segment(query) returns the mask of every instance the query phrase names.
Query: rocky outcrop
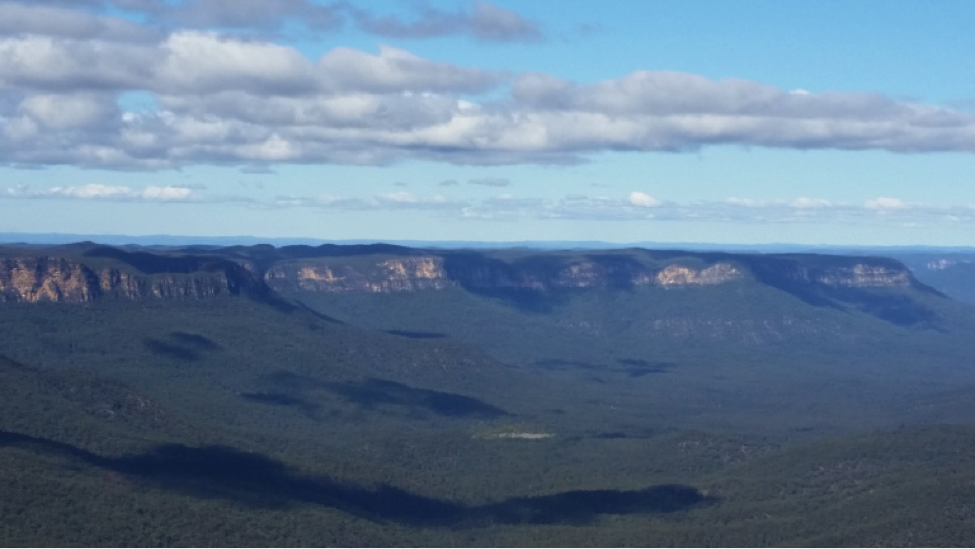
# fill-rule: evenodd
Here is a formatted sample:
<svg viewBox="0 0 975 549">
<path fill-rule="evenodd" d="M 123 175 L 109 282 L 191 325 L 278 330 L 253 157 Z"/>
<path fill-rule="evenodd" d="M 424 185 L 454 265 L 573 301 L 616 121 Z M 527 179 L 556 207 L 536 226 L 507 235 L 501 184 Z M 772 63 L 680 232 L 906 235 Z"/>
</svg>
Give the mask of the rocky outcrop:
<svg viewBox="0 0 975 549">
<path fill-rule="evenodd" d="M 250 257 L 248 248 L 209 251 L 205 254 L 133 251 L 107 247 L 95 247 L 58 256 L 55 249 L 34 256 L 22 250 L 0 259 L 0 301 L 88 302 L 103 297 L 134 299 L 203 299 L 225 294 L 266 294 L 271 291 L 349 292 L 378 293 L 433 291 L 456 287 L 475 292 L 542 292 L 591 289 L 631 289 L 640 287 L 685 288 L 721 285 L 753 280 L 815 301 L 823 291 L 828 299 L 836 290 L 920 287 L 907 268 L 897 261 L 875 258 L 803 255 L 746 255 L 655 252 L 632 250 L 586 254 L 557 252 L 515 253 L 410 250 L 350 250 L 340 247 L 277 251 L 257 248 Z"/>
<path fill-rule="evenodd" d="M 727 283 L 745 278 L 743 271 L 730 263 L 721 262 L 698 270 L 675 263 L 661 270 L 630 262 L 577 261 L 560 264 L 521 262 L 509 263 L 484 257 L 466 258 L 431 256 L 413 256 L 400 258 L 359 258 L 355 261 L 331 259 L 327 261 L 302 260 L 280 263 L 266 271 L 265 281 L 272 288 L 279 291 L 356 292 L 382 293 L 439 290 L 454 286 L 477 290 L 523 290 L 546 291 L 564 289 L 611 288 L 657 285 L 668 287 L 688 285 L 697 286 Z"/>
<path fill-rule="evenodd" d="M 0 258 L 0 300 L 32 302 L 43 301 L 70 301 L 75 302 L 90 301 L 101 293 L 98 276 L 85 266 L 62 258 L 52 257 Z"/>
<path fill-rule="evenodd" d="M 697 270 L 680 265 L 670 265 L 659 272 L 655 278 L 656 283 L 662 286 L 707 285 L 715 285 L 742 279 L 744 275 L 741 269 L 729 263 L 718 263 L 701 270 Z"/>
<path fill-rule="evenodd" d="M 210 268 L 187 273 L 181 272 L 142 273 L 122 267 L 104 267 L 95 269 L 76 259 L 43 256 L 0 258 L 0 302 L 89 302 L 102 297 L 114 297 L 130 299 L 158 298 L 173 299 L 203 299 L 223 294 L 260 293 L 264 287 L 263 283 L 244 268 L 228 261 L 217 261 L 209 265 Z"/>
<path fill-rule="evenodd" d="M 788 272 L 788 278 L 796 282 L 821 284 L 833 287 L 862 288 L 881 288 L 908 287 L 915 283 L 913 276 L 907 268 L 900 264 L 894 265 L 863 263 L 858 263 L 848 266 L 833 266 L 817 268 L 812 268 L 801 265 L 797 265 Z"/>
<path fill-rule="evenodd" d="M 443 259 L 438 257 L 407 257 L 403 258 L 379 260 L 361 265 L 350 263 L 339 263 L 323 264 L 312 261 L 285 262 L 274 266 L 265 273 L 264 278 L 268 285 L 277 290 L 295 290 L 333 292 L 359 292 L 380 293 L 442 289 L 454 284 L 447 276 L 443 267 Z"/>
<path fill-rule="evenodd" d="M 817 282 L 831 286 L 862 288 L 897 287 L 908 287 L 914 282 L 909 270 L 903 267 L 891 267 L 880 265 L 874 265 L 859 263 L 850 268 L 838 268 L 828 269 L 816 278 Z"/>
</svg>

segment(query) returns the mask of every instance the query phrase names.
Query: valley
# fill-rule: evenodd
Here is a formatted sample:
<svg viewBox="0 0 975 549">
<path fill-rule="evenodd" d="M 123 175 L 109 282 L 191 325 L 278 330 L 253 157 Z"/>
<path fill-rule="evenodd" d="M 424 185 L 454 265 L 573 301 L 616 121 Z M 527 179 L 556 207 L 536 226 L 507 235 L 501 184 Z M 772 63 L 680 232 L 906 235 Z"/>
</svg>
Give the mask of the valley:
<svg viewBox="0 0 975 549">
<path fill-rule="evenodd" d="M 48 247 L 3 247 L 0 255 L 0 483 L 8 487 L 0 507 L 0 537 L 5 545 L 341 545 L 586 546 L 629 545 L 954 545 L 975 531 L 968 491 L 975 479 L 975 370 L 972 363 L 975 308 L 952 296 L 960 284 L 932 287 L 910 260 L 858 256 L 626 250 L 443 250 L 384 245 L 127 248 L 83 243 Z"/>
</svg>

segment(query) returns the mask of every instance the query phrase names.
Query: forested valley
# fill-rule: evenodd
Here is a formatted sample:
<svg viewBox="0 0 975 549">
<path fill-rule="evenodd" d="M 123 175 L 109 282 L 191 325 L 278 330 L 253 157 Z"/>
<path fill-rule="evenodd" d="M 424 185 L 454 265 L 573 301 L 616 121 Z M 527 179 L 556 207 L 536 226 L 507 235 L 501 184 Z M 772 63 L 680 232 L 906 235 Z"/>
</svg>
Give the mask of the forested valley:
<svg viewBox="0 0 975 549">
<path fill-rule="evenodd" d="M 803 254 L 732 254 L 648 251 L 428 250 L 382 246 L 202 247 L 191 249 L 109 248 L 88 243 L 51 248 L 7 247 L 0 270 L 0 544 L 16 546 L 967 546 L 975 535 L 975 342 L 975 308 L 951 297 L 952 287 L 933 288 L 895 259 Z"/>
</svg>

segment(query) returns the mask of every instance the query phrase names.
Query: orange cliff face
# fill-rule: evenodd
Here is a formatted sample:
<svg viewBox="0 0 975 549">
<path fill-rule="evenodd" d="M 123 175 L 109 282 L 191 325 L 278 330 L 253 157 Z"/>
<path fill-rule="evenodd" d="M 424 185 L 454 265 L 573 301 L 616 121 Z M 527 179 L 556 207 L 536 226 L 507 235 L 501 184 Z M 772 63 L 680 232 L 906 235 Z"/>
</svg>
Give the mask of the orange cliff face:
<svg viewBox="0 0 975 549">
<path fill-rule="evenodd" d="M 218 295 L 239 293 L 253 288 L 260 281 L 246 280 L 250 275 L 244 268 L 183 273 L 161 273 L 149 275 L 129 272 L 120 268 L 108 267 L 96 270 L 76 260 L 49 256 L 0 258 L 0 302 L 54 302 L 77 303 L 89 302 L 102 297 L 115 297 L 129 299 L 156 298 L 185 299 L 201 299 Z"/>
<path fill-rule="evenodd" d="M 0 260 L 0 300 L 31 302 L 46 301 L 59 302 L 64 301 L 79 302 L 92 301 L 100 292 L 100 286 L 97 275 L 83 265 L 60 258 L 52 257 L 26 257 L 4 259 Z"/>
<path fill-rule="evenodd" d="M 703 261 L 699 258 L 650 259 L 635 253 L 580 256 L 567 256 L 543 252 L 506 261 L 483 254 L 458 255 L 430 253 L 416 255 L 370 254 L 283 259 L 267 262 L 260 270 L 245 257 L 229 260 L 216 255 L 199 256 L 135 253 L 108 250 L 113 255 L 56 257 L 50 252 L 33 255 L 25 253 L 0 258 L 0 302 L 89 302 L 102 297 L 133 299 L 201 299 L 227 294 L 255 294 L 271 291 L 349 292 L 380 293 L 439 291 L 454 287 L 470 289 L 542 291 L 654 287 L 667 289 L 725 285 L 756 279 L 803 285 L 868 289 L 883 288 L 907 288 L 917 283 L 907 268 L 895 262 L 853 258 L 839 259 L 779 257 L 737 258 L 729 256 Z"/>
<path fill-rule="evenodd" d="M 699 270 L 692 269 L 681 265 L 671 265 L 658 272 L 654 281 L 661 286 L 710 285 L 721 284 L 743 279 L 745 274 L 737 267 L 728 263 L 717 263 L 709 267 Z"/>
<path fill-rule="evenodd" d="M 278 291 L 295 290 L 329 292 L 361 292 L 374 293 L 405 292 L 433 289 L 438 290 L 453 285 L 445 272 L 442 257 L 407 257 L 394 259 L 377 260 L 361 265 L 342 263 L 323 264 L 319 262 L 297 261 L 284 262 L 274 266 L 267 271 L 264 278 L 269 286 Z"/>
</svg>

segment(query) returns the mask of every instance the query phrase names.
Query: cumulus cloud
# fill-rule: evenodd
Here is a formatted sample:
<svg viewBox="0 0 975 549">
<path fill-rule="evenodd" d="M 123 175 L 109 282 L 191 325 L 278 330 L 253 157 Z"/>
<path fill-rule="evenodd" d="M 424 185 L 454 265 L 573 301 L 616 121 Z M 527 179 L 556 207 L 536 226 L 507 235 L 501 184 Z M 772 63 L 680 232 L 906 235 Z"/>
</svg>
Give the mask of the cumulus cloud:
<svg viewBox="0 0 975 549">
<path fill-rule="evenodd" d="M 640 207 L 657 207 L 663 203 L 654 197 L 646 193 L 638 191 L 634 191 L 629 194 L 628 202 L 632 205 Z"/>
<path fill-rule="evenodd" d="M 39 3 L 26 3 L 3 1 L 0 5 L 0 36 L 15 36 L 40 35 L 80 40 L 89 39 L 116 41 L 133 41 L 138 42 L 151 41 L 160 37 L 161 32 L 119 18 L 102 16 L 64 7 L 44 5 Z"/>
<path fill-rule="evenodd" d="M 165 169 L 197 164 L 248 166 L 299 163 L 386 165 L 412 159 L 468 165 L 548 164 L 582 162 L 604 151 L 694 151 L 708 146 L 733 145 L 799 149 L 883 150 L 897 152 L 975 152 L 975 112 L 866 93 L 793 91 L 742 79 L 713 80 L 696 74 L 646 70 L 583 85 L 543 73 L 510 74 L 500 71 L 454 65 L 384 45 L 375 53 L 338 47 L 315 59 L 261 34 L 227 33 L 225 29 L 261 26 L 254 18 L 287 22 L 321 8 L 322 23 L 337 12 L 380 29 L 377 17 L 341 4 L 324 5 L 306 0 L 247 0 L 248 10 L 229 0 L 196 0 L 176 3 L 145 0 L 28 3 L 0 0 L 0 164 L 25 166 L 64 165 L 127 169 Z M 482 1 L 455 13 L 420 7 L 415 20 L 384 19 L 386 27 L 426 35 L 462 31 L 484 39 L 528 39 L 537 29 L 518 15 Z M 142 13 L 146 25 L 111 17 L 107 6 Z M 146 107 L 131 110 L 119 98 L 134 92 L 152 98 Z M 799 198 L 792 209 L 828 209 L 832 205 Z M 879 199 L 871 208 L 884 211 L 894 209 Z"/>
<path fill-rule="evenodd" d="M 464 68 L 425 59 L 403 50 L 387 46 L 381 46 L 379 56 L 348 48 L 336 48 L 322 57 L 319 62 L 326 80 L 341 89 L 352 89 L 364 91 L 401 93 L 406 92 L 449 92 L 472 93 L 483 92 L 496 86 L 506 77 L 502 74 L 484 70 Z"/>
<path fill-rule="evenodd" d="M 212 32 L 185 31 L 171 34 L 161 47 L 162 57 L 154 68 L 154 91 L 189 94 L 210 93 L 227 90 L 247 90 L 276 95 L 286 95 L 313 91 L 317 86 L 317 77 L 312 63 L 293 48 L 265 42 L 249 41 L 223 37 Z"/>
</svg>

